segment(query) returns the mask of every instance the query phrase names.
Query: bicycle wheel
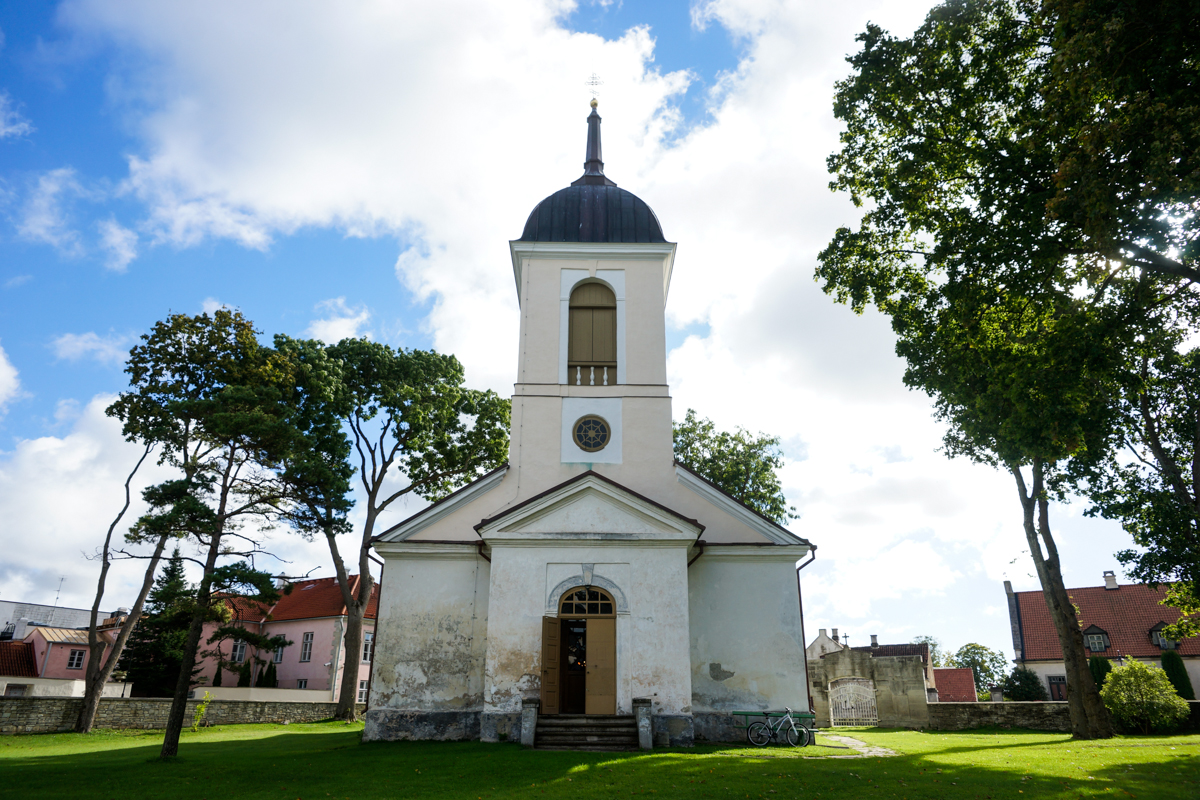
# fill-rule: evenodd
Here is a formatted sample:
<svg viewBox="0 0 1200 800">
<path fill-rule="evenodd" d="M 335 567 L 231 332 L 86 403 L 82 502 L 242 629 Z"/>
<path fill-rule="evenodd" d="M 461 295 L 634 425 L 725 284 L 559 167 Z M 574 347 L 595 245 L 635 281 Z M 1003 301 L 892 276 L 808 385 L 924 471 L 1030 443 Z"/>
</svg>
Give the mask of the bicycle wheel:
<svg viewBox="0 0 1200 800">
<path fill-rule="evenodd" d="M 755 722 L 748 727 L 747 732 L 747 737 L 750 743 L 756 746 L 764 746 L 768 744 L 772 737 L 771 729 L 768 725 L 762 722 Z"/>
<path fill-rule="evenodd" d="M 803 727 L 794 727 L 786 731 L 786 739 L 789 745 L 794 747 L 801 746 L 799 747 L 807 746 L 811 740 L 807 730 Z"/>
</svg>

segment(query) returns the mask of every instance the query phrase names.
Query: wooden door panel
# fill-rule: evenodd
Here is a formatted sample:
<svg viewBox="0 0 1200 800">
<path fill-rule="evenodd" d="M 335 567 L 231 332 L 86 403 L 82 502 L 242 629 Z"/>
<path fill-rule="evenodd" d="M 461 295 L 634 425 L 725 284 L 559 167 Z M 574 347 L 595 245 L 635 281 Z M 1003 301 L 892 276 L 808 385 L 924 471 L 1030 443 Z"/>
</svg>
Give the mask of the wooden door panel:
<svg viewBox="0 0 1200 800">
<path fill-rule="evenodd" d="M 611 362 L 616 361 L 616 308 L 593 310 L 592 327 L 592 360 L 599 362 Z M 615 383 L 615 379 L 611 382 Z"/>
<path fill-rule="evenodd" d="M 568 358 L 570 362 L 589 362 L 593 360 L 593 309 L 570 308 L 569 313 L 569 353 Z"/>
<path fill-rule="evenodd" d="M 540 696 L 541 704 L 541 714 L 556 715 L 560 713 L 560 620 L 555 617 L 543 617 L 542 638 L 542 666 Z"/>
<path fill-rule="evenodd" d="M 587 620 L 587 659 L 586 714 L 612 715 L 616 713 L 616 618 L 592 618 Z"/>
</svg>

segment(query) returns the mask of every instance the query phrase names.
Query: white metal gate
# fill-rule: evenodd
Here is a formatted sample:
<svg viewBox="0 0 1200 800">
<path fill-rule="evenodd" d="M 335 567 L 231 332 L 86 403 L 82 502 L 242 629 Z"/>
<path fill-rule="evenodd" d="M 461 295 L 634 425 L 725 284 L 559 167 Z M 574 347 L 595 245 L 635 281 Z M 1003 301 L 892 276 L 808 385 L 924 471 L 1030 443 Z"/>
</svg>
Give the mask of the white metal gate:
<svg viewBox="0 0 1200 800">
<path fill-rule="evenodd" d="M 830 685 L 830 718 L 832 726 L 875 726 L 878 722 L 875 693 L 873 681 L 859 678 L 845 678 L 833 681 Z"/>
</svg>

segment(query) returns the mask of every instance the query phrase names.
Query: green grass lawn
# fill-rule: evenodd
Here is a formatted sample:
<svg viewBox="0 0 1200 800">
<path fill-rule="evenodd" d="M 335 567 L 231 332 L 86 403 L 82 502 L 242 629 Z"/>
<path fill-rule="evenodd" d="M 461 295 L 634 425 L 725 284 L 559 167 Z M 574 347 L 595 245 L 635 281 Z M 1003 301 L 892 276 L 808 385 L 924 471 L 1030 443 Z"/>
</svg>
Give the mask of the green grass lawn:
<svg viewBox="0 0 1200 800">
<path fill-rule="evenodd" d="M 836 731 L 897 752 L 893 758 L 830 758 L 852 752 L 821 744 L 801 749 L 773 746 L 763 749 L 712 746 L 640 754 L 527 751 L 514 744 L 400 742 L 359 744 L 361 725 L 319 724 L 227 726 L 184 734 L 178 760 L 157 762 L 161 731 L 101 731 L 87 736 L 64 734 L 0 738 L 0 797 L 111 800 L 139 798 L 184 798 L 188 800 L 370 798 L 600 798 L 633 796 L 743 798 L 797 797 L 826 800 L 837 798 L 1060 798 L 1090 797 L 1197 800 L 1200 796 L 1200 735 L 1165 737 L 1125 737 L 1094 743 L 1072 741 L 1067 735 L 997 730 L 950 734 L 847 728 Z"/>
</svg>

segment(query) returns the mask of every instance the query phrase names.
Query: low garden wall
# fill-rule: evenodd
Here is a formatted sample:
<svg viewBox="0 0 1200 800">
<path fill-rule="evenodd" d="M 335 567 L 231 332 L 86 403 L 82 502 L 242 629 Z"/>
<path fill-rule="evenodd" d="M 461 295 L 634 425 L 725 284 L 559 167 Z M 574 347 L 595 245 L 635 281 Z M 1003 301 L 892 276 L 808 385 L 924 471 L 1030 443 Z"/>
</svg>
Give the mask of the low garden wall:
<svg viewBox="0 0 1200 800">
<path fill-rule="evenodd" d="M 939 702 L 927 704 L 931 730 L 951 731 L 964 730 L 985 727 L 1022 728 L 1037 730 L 1071 732 L 1068 704 L 1064 702 Z"/>
<path fill-rule="evenodd" d="M 0 735 L 69 731 L 73 729 L 83 702 L 81 698 L 39 697 L 0 697 Z M 204 720 L 207 725 L 250 723 L 278 723 L 309 722 L 331 718 L 336 708 L 336 703 L 212 700 Z M 94 725 L 99 728 L 164 728 L 172 701 L 168 698 L 103 698 Z M 185 724 L 191 726 L 198 700 L 188 702 Z M 360 714 L 365 706 L 359 706 Z"/>
</svg>

